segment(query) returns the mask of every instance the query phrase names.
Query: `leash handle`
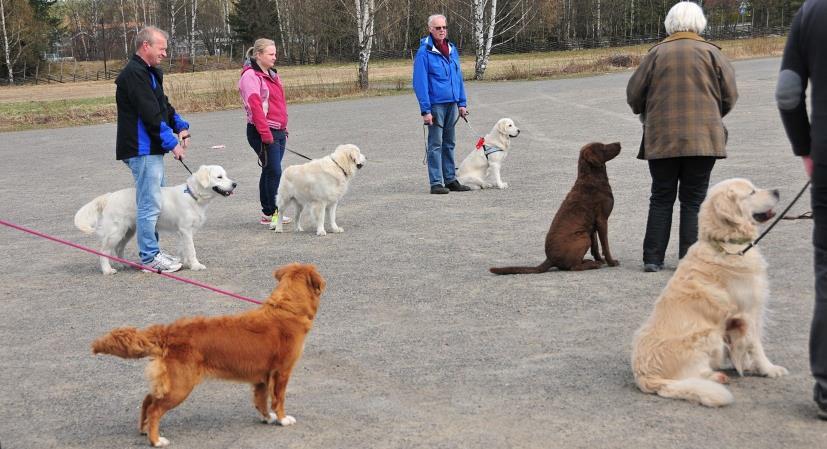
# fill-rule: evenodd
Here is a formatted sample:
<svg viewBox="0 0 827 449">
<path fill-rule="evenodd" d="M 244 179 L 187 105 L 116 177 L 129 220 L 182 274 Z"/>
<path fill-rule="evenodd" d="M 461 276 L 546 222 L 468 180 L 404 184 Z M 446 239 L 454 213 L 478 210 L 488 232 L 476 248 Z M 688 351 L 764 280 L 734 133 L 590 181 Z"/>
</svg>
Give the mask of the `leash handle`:
<svg viewBox="0 0 827 449">
<path fill-rule="evenodd" d="M 752 242 L 745 248 L 738 253 L 738 254 L 743 256 L 747 251 L 757 245 L 759 241 L 763 239 L 769 232 L 779 221 L 783 219 L 786 214 L 799 199 L 810 185 L 811 181 L 808 180 L 804 186 L 790 203 L 778 217 L 756 240 Z"/>
</svg>

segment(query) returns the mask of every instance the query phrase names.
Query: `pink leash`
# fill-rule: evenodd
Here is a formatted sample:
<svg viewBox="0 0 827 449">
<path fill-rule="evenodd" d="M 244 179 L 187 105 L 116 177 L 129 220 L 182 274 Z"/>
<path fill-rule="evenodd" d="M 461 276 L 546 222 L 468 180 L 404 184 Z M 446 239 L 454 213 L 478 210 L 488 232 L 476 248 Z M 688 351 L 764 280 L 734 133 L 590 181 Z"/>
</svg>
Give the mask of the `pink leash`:
<svg viewBox="0 0 827 449">
<path fill-rule="evenodd" d="M 0 224 L 4 225 L 8 227 L 62 244 L 93 254 L 103 257 L 140 269 L 155 273 L 168 278 L 193 285 L 216 292 L 217 293 L 244 301 L 257 304 L 262 304 L 262 302 L 254 299 L 249 298 L 230 292 L 193 280 L 184 278 L 171 274 L 158 271 L 151 268 L 134 262 L 110 255 L 64 240 L 2 220 L 0 220 Z"/>
</svg>

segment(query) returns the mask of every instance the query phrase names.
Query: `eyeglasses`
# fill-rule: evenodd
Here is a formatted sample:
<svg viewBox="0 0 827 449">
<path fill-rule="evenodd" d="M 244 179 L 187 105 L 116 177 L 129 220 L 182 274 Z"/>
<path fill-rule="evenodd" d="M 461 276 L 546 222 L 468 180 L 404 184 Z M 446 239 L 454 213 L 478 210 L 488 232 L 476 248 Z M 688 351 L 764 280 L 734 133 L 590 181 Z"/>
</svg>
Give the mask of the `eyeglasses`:
<svg viewBox="0 0 827 449">
<path fill-rule="evenodd" d="M 436 30 L 446 30 L 447 32 L 448 27 L 446 26 L 435 26 L 431 28 L 434 28 Z"/>
</svg>

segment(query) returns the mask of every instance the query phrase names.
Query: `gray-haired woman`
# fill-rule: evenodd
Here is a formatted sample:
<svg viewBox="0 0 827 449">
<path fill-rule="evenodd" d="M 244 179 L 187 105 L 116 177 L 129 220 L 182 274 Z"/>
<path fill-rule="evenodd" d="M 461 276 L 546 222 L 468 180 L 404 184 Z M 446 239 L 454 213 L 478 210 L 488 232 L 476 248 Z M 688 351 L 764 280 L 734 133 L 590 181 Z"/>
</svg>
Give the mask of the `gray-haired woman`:
<svg viewBox="0 0 827 449">
<path fill-rule="evenodd" d="M 644 271 L 654 272 L 662 270 L 671 229 L 672 211 L 676 196 L 680 199 L 679 259 L 683 257 L 691 245 L 697 240 L 698 212 L 707 191 L 711 172 L 716 159 L 726 158 L 725 146 L 728 133 L 721 120 L 733 108 L 738 96 L 733 67 L 717 46 L 704 40 L 700 35 L 707 23 L 701 7 L 692 2 L 683 1 L 673 5 L 664 22 L 669 37 L 652 47 L 630 79 L 627 88 L 627 101 L 635 114 L 639 114 L 645 129 L 638 158 L 647 160 L 652 180 L 649 212 L 643 247 Z"/>
</svg>

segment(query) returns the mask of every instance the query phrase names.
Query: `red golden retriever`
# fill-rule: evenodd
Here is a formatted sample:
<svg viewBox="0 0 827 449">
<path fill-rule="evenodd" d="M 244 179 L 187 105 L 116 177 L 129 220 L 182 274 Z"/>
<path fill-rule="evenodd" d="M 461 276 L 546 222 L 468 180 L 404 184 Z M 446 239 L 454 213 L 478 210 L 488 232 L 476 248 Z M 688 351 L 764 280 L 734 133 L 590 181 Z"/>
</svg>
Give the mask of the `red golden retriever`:
<svg viewBox="0 0 827 449">
<path fill-rule="evenodd" d="M 140 330 L 133 327 L 117 328 L 92 343 L 93 354 L 103 353 L 125 358 L 153 358 L 146 371 L 150 384 L 150 392 L 143 401 L 139 425 L 140 431 L 148 434 L 149 443 L 155 447 L 167 446 L 170 442 L 159 435 L 159 422 L 163 415 L 183 402 L 197 384 L 207 377 L 251 383 L 253 387 L 253 402 L 265 422 L 287 426 L 295 423 L 296 419 L 285 414 L 284 403 L 287 384 L 292 370 L 302 353 L 305 338 L 311 327 L 325 286 L 325 281 L 312 265 L 303 265 L 294 263 L 277 269 L 273 275 L 279 282 L 265 303 L 258 309 L 231 316 L 182 318 L 168 325 L 154 325 Z M 268 406 L 268 392 L 271 402 L 273 413 Z"/>
<path fill-rule="evenodd" d="M 546 272 L 553 267 L 563 270 L 579 271 L 598 268 L 605 263 L 598 252 L 598 237 L 605 261 L 610 266 L 620 265 L 612 256 L 608 244 L 608 219 L 613 207 L 614 201 L 605 166 L 606 162 L 614 158 L 620 153 L 621 147 L 619 143 L 604 144 L 600 143 L 590 143 L 581 148 L 578 163 L 578 174 L 574 185 L 567 195 L 553 219 L 545 241 L 546 260 L 537 267 L 513 267 L 491 268 L 491 272 L 497 274 L 517 274 Z M 594 260 L 583 260 L 585 253 L 590 249 Z"/>
</svg>

